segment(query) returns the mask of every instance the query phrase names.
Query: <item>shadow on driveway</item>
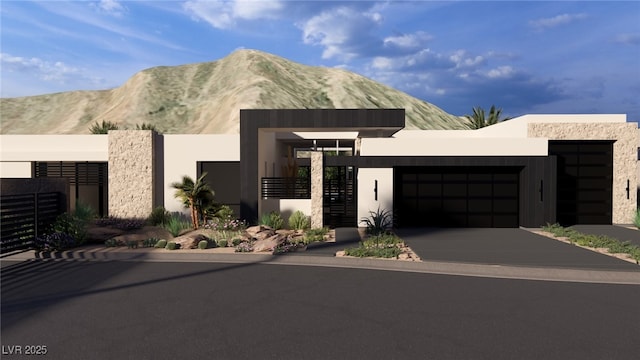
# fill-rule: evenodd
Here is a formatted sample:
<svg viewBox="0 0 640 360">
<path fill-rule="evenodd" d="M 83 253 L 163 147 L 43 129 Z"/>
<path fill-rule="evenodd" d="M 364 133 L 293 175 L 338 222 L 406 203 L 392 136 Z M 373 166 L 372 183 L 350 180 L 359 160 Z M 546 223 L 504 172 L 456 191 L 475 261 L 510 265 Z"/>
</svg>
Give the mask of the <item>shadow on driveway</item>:
<svg viewBox="0 0 640 360">
<path fill-rule="evenodd" d="M 412 228 L 410 229 L 399 229 L 395 231 L 423 260 L 430 261 L 476 263 L 502 265 L 612 270 L 632 270 L 640 271 L 640 267 L 631 263 L 532 233 L 524 229 L 510 228 L 506 229 L 500 228 Z"/>
</svg>

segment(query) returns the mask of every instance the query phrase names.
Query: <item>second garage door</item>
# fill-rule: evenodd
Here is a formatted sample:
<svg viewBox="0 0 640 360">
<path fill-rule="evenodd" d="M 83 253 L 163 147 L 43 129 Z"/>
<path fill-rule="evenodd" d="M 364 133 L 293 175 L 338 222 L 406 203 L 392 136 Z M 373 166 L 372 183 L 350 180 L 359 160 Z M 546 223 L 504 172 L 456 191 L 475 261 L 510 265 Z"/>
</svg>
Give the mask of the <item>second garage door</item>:
<svg viewBox="0 0 640 360">
<path fill-rule="evenodd" d="M 449 227 L 519 227 L 519 176 L 520 168 L 514 167 L 396 167 L 394 171 L 394 198 L 395 224 L 399 227 L 426 226 Z"/>
</svg>

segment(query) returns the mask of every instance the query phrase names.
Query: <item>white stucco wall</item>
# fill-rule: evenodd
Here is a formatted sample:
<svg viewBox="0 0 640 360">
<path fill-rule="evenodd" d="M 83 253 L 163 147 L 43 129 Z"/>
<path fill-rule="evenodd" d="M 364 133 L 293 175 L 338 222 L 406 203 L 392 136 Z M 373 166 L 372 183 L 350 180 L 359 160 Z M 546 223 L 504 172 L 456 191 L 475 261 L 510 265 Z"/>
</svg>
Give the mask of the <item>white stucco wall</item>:
<svg viewBox="0 0 640 360">
<path fill-rule="evenodd" d="M 279 212 L 285 221 L 285 227 L 288 226 L 288 217 L 296 211 L 301 211 L 307 216 L 311 216 L 311 199 L 262 199 L 262 207 L 263 211 L 260 215 L 274 211 Z"/>
<path fill-rule="evenodd" d="M 108 161 L 108 135 L 0 135 L 0 161 L 104 161 Z"/>
<path fill-rule="evenodd" d="M 441 138 L 402 137 L 398 138 L 363 138 L 361 145 L 361 156 L 546 156 L 548 152 L 548 144 L 547 139 L 474 138 Z"/>
<path fill-rule="evenodd" d="M 31 162 L 10 162 L 0 161 L 0 178 L 32 178 L 32 173 Z"/>
<path fill-rule="evenodd" d="M 183 175 L 187 175 L 194 179 L 197 177 L 197 161 L 240 161 L 240 140 L 239 135 L 223 135 L 219 134 L 193 135 L 165 134 L 164 139 L 164 200 L 165 208 L 169 211 L 174 211 L 187 212 L 183 207 L 181 202 L 174 197 L 175 191 L 169 184 L 181 181 Z"/>
<path fill-rule="evenodd" d="M 388 210 L 393 217 L 393 168 L 360 168 L 358 171 L 358 199 L 357 218 L 358 226 L 365 226 L 359 221 L 363 218 L 369 217 L 369 211 L 378 211 L 378 208 L 382 210 Z M 376 179 L 378 182 L 378 197 L 376 201 L 374 191 Z"/>
</svg>

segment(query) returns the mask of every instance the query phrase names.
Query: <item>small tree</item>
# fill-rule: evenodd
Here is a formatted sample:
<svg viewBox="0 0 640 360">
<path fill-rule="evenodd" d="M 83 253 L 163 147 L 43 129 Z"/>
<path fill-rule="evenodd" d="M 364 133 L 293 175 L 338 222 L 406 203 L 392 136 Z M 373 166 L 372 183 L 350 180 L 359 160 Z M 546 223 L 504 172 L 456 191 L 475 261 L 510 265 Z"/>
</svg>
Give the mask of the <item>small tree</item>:
<svg viewBox="0 0 640 360">
<path fill-rule="evenodd" d="M 500 119 L 502 110 L 501 108 L 497 108 L 493 104 L 489 112 L 488 117 L 485 116 L 485 112 L 483 108 L 479 107 L 473 107 L 473 115 L 465 115 L 466 120 L 467 119 L 469 127 L 472 129 L 478 129 L 499 123 L 499 122 L 509 120 L 509 118 Z"/>
<path fill-rule="evenodd" d="M 103 119 L 102 123 L 97 123 L 99 122 L 94 123 L 89 129 L 92 134 L 108 134 L 109 129 L 110 130 L 117 130 L 119 129 L 118 125 L 109 121 L 104 121 Z"/>
<path fill-rule="evenodd" d="M 192 224 L 195 230 L 199 228 L 199 215 L 207 203 L 211 203 L 213 199 L 214 193 L 209 186 L 204 180 L 207 174 L 205 171 L 195 182 L 191 177 L 184 175 L 181 182 L 175 182 L 170 185 L 176 189 L 175 197 L 181 199 L 185 207 L 189 208 L 192 220 Z"/>
</svg>

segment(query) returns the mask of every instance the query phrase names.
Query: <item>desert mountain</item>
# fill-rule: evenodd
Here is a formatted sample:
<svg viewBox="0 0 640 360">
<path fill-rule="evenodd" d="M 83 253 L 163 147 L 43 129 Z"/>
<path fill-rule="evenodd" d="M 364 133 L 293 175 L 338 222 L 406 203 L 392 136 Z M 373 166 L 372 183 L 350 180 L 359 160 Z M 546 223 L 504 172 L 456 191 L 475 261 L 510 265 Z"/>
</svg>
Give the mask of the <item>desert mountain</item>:
<svg viewBox="0 0 640 360">
<path fill-rule="evenodd" d="M 121 128 L 135 128 L 136 124 L 149 123 L 166 133 L 239 133 L 239 109 L 351 108 L 406 108 L 406 129 L 466 129 L 463 119 L 447 113 L 435 106 L 354 73 L 339 69 L 301 65 L 273 55 L 253 50 L 239 50 L 218 61 L 169 67 L 155 67 L 139 72 L 118 88 L 99 91 L 75 91 L 25 97 L 0 99 L 0 134 L 87 134 L 92 123 L 104 121 L 114 122 Z"/>
</svg>

